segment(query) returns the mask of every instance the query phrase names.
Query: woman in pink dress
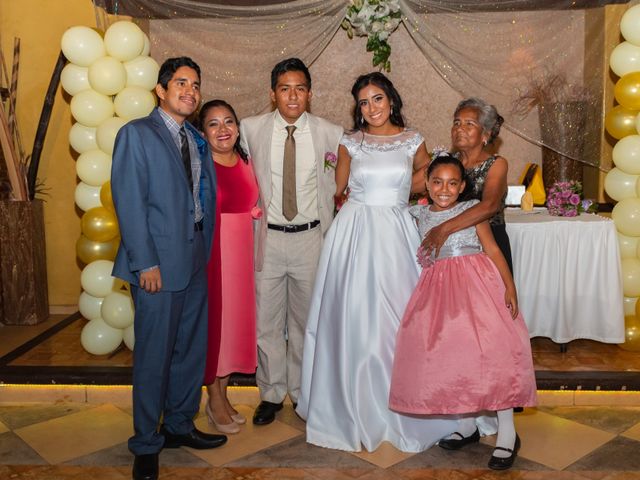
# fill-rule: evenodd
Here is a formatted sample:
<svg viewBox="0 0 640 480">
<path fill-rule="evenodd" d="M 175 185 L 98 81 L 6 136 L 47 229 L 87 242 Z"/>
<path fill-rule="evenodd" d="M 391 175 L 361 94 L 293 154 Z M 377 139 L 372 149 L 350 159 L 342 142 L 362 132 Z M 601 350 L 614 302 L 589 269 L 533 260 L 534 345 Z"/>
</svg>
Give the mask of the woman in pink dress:
<svg viewBox="0 0 640 480">
<path fill-rule="evenodd" d="M 199 115 L 201 128 L 211 148 L 217 178 L 216 227 L 212 254 L 208 266 L 209 296 L 209 324 L 208 339 L 209 343 L 204 382 L 209 395 L 206 411 L 210 423 L 221 433 L 238 433 L 246 420 L 229 402 L 226 391 L 230 373 L 235 372 L 254 374 L 257 362 L 256 319 L 253 253 L 253 219 L 260 215 L 256 205 L 258 198 L 258 186 L 250 160 L 240 145 L 238 119 L 232 107 L 222 100 L 213 100 L 204 104 Z"/>
</svg>

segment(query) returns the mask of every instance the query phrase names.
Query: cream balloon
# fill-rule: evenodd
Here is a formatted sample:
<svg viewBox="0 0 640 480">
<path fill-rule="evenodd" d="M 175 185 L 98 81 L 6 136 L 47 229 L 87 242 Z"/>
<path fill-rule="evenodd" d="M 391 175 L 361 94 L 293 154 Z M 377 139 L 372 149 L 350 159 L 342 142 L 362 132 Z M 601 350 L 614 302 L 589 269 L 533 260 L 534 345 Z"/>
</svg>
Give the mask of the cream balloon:
<svg viewBox="0 0 640 480">
<path fill-rule="evenodd" d="M 154 59 L 148 56 L 140 56 L 124 64 L 124 68 L 126 69 L 127 77 L 126 87 L 135 86 L 140 87 L 146 90 L 153 90 L 157 84 L 159 69 L 160 67 Z"/>
<path fill-rule="evenodd" d="M 638 299 L 638 297 L 623 297 L 623 303 L 624 315 L 627 316 L 631 315 L 635 315 L 636 304 Z"/>
<path fill-rule="evenodd" d="M 636 193 L 636 184 L 640 175 L 631 175 L 615 167 L 606 174 L 604 184 L 604 188 L 607 194 L 614 200 L 619 201 L 623 199 L 637 196 Z"/>
<path fill-rule="evenodd" d="M 112 154 L 116 135 L 120 128 L 128 122 L 121 118 L 116 116 L 107 119 L 98 126 L 96 132 L 98 147 L 104 152 L 110 155 Z"/>
<path fill-rule="evenodd" d="M 61 48 L 66 58 L 72 63 L 82 67 L 87 67 L 100 57 L 106 55 L 105 45 L 101 36 L 94 30 L 85 26 L 75 26 L 66 30 L 63 35 L 61 41 Z"/>
<path fill-rule="evenodd" d="M 640 114 L 638 114 L 635 119 L 635 126 L 636 130 L 640 135 Z"/>
<path fill-rule="evenodd" d="M 150 40 L 146 33 L 143 32 L 144 36 L 144 45 L 142 50 L 140 54 L 142 56 L 148 56 L 150 53 Z"/>
<path fill-rule="evenodd" d="M 122 343 L 123 337 L 123 330 L 114 328 L 106 324 L 103 319 L 99 318 L 91 321 L 85 325 L 81 333 L 80 343 L 86 351 L 94 355 L 105 355 L 114 351 Z"/>
<path fill-rule="evenodd" d="M 78 122 L 75 122 L 71 128 L 69 134 L 69 142 L 72 149 L 81 154 L 93 150 L 98 149 L 96 138 L 96 127 L 89 127 Z"/>
<path fill-rule="evenodd" d="M 620 252 L 620 258 L 636 258 L 637 254 L 638 242 L 639 238 L 625 235 L 617 231 L 617 236 Z"/>
<path fill-rule="evenodd" d="M 62 87 L 68 94 L 73 96 L 80 92 L 91 88 L 88 77 L 88 68 L 79 66 L 69 62 L 63 69 L 61 73 L 60 80 Z"/>
<path fill-rule="evenodd" d="M 615 205 L 612 211 L 611 217 L 613 220 L 618 231 L 627 236 L 638 237 L 640 236 L 640 199 L 636 197 L 622 200 Z M 639 295 L 630 295 L 634 297 Z"/>
<path fill-rule="evenodd" d="M 100 297 L 95 297 L 86 292 L 83 291 L 79 298 L 78 305 L 80 314 L 87 320 L 93 320 L 101 317 L 101 306 L 104 299 Z"/>
<path fill-rule="evenodd" d="M 99 187 L 106 182 L 110 180 L 111 170 L 111 156 L 105 153 L 101 150 L 93 150 L 84 153 L 79 156 L 76 163 L 76 172 L 81 181 L 89 185 Z"/>
<path fill-rule="evenodd" d="M 640 174 L 640 135 L 629 135 L 616 142 L 612 152 L 612 157 L 615 164 L 619 169 L 628 174 L 636 175 Z"/>
<path fill-rule="evenodd" d="M 75 203 L 81 210 L 85 211 L 101 206 L 100 197 L 100 186 L 91 186 L 81 181 L 76 187 L 74 195 Z"/>
<path fill-rule="evenodd" d="M 80 279 L 83 290 L 95 297 L 105 297 L 110 294 L 119 290 L 122 285 L 122 281 L 112 276 L 111 273 L 113 268 L 114 262 L 106 260 L 97 260 L 87 265 L 82 271 Z"/>
<path fill-rule="evenodd" d="M 106 95 L 115 95 L 125 87 L 127 79 L 127 73 L 121 61 L 109 56 L 105 56 L 95 61 L 88 69 L 88 79 L 92 88 L 99 93 Z"/>
<path fill-rule="evenodd" d="M 101 309 L 102 317 L 107 324 L 115 328 L 124 329 L 132 325 L 134 320 L 134 307 L 132 299 L 128 293 L 114 292 L 104 298 Z"/>
<path fill-rule="evenodd" d="M 128 348 L 133 351 L 135 342 L 134 326 L 133 324 L 123 330 L 123 338 L 124 342 L 127 347 Z"/>
<path fill-rule="evenodd" d="M 629 42 L 640 47 L 640 5 L 635 5 L 627 10 L 622 17 L 620 24 L 620 30 L 623 37 Z"/>
<path fill-rule="evenodd" d="M 621 261 L 623 285 L 623 295 L 629 297 L 636 297 L 640 296 L 640 259 L 634 258 L 626 258 Z"/>
<path fill-rule="evenodd" d="M 114 102 L 116 114 L 121 117 L 127 120 L 132 120 L 137 118 L 141 118 L 148 115 L 156 105 L 154 96 L 151 92 L 140 87 L 125 87 L 115 98 Z"/>
<path fill-rule="evenodd" d="M 637 46 L 629 42 L 622 42 L 614 48 L 610 56 L 609 64 L 614 73 L 620 77 L 632 72 L 640 71 L 640 46 Z"/>
<path fill-rule="evenodd" d="M 107 96 L 99 93 L 94 90 L 90 89 L 77 93 L 72 99 L 70 105 L 71 112 L 76 121 L 90 127 L 96 127 L 105 120 L 113 116 L 114 112 L 114 106 L 112 100 Z"/>
<path fill-rule="evenodd" d="M 108 54 L 123 62 L 129 61 L 138 56 L 142 52 L 144 45 L 144 32 L 135 24 L 130 21 L 119 21 L 112 24 L 105 33 L 104 42 Z"/>
</svg>

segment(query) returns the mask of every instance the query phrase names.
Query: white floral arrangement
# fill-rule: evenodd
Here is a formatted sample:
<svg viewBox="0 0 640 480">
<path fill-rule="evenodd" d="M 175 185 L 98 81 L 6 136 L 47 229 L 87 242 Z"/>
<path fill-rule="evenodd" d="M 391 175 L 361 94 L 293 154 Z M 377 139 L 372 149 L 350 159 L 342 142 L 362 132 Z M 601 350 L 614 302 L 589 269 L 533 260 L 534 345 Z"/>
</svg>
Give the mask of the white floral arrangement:
<svg viewBox="0 0 640 480">
<path fill-rule="evenodd" d="M 355 36 L 364 36 L 368 38 L 366 50 L 373 53 L 373 66 L 379 66 L 381 70 L 390 71 L 391 64 L 389 59 L 391 52 L 391 48 L 387 41 L 389 37 L 397 28 L 402 20 L 399 0 L 351 0 L 344 20 L 341 25 L 347 32 L 349 39 Z"/>
</svg>

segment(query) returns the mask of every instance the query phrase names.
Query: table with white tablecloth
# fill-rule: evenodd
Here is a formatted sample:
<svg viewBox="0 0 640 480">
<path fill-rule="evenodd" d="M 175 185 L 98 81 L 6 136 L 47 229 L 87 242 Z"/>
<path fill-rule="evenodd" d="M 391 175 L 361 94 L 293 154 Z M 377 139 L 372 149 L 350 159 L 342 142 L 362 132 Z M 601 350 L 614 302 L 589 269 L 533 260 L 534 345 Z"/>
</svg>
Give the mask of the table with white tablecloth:
<svg viewBox="0 0 640 480">
<path fill-rule="evenodd" d="M 622 278 L 617 237 L 614 224 L 609 218 L 585 213 L 577 217 L 551 217 L 545 209 L 536 209 L 531 212 L 508 208 L 504 211 L 513 257 L 514 278 L 518 293 L 519 304 L 531 337 L 539 336 L 551 338 L 556 343 L 566 343 L 575 339 L 590 339 L 607 343 L 624 343 L 624 323 Z"/>
</svg>

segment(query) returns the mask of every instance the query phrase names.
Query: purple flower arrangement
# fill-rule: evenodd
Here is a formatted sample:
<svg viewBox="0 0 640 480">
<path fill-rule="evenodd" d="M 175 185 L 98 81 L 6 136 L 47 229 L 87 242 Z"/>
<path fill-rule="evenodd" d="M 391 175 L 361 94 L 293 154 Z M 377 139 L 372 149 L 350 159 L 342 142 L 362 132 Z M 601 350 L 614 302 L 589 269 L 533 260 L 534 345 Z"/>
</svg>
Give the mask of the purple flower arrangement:
<svg viewBox="0 0 640 480">
<path fill-rule="evenodd" d="M 589 213 L 595 213 L 597 210 L 597 205 L 591 200 L 586 200 L 582 198 L 582 183 L 573 180 L 566 182 L 555 182 L 548 190 L 546 205 L 550 215 L 570 217 L 574 217 L 584 212 Z"/>
</svg>

